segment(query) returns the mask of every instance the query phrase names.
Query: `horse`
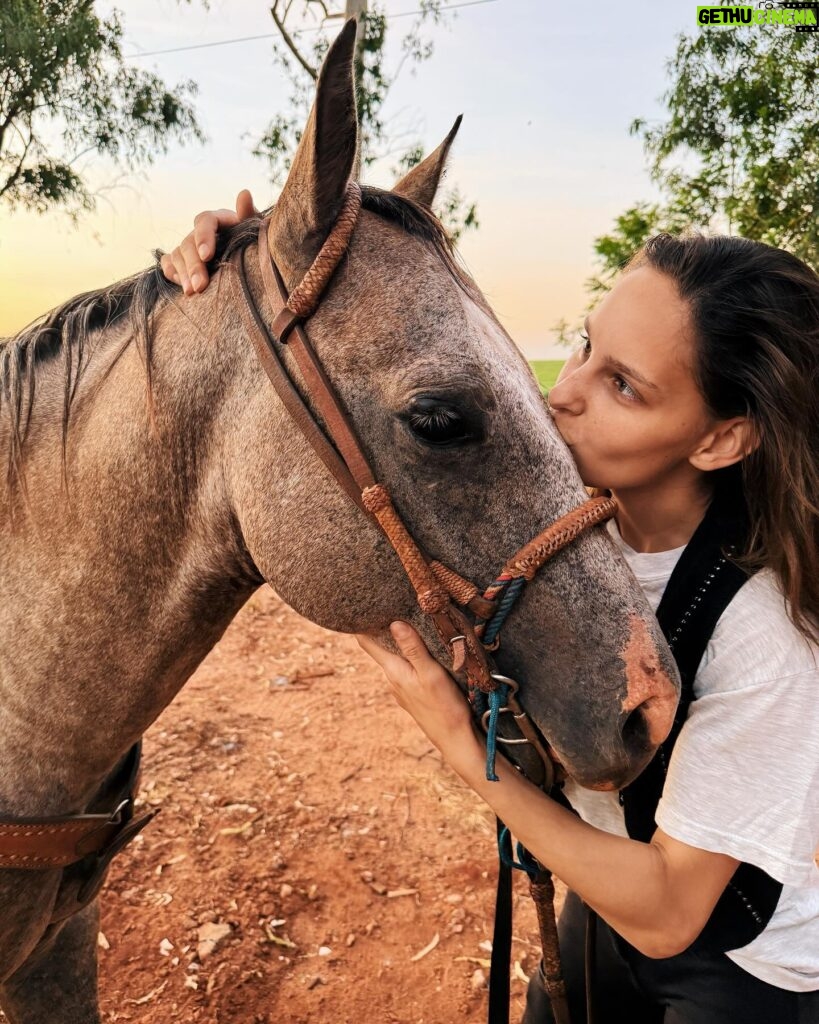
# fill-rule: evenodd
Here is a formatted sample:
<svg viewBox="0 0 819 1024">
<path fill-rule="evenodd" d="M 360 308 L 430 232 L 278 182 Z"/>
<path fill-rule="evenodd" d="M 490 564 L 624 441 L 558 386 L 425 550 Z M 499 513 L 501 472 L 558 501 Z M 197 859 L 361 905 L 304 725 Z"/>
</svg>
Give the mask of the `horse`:
<svg viewBox="0 0 819 1024">
<path fill-rule="evenodd" d="M 265 218 L 240 225 L 223 238 L 213 286 L 202 297 L 186 298 L 154 267 L 127 280 L 74 298 L 0 346 L 0 446 L 8 466 L 0 501 L 0 819 L 24 824 L 98 812 L 104 822 L 134 774 L 133 746 L 203 660 L 248 598 L 266 582 L 300 614 L 331 630 L 371 634 L 389 645 L 388 622 L 402 617 L 417 627 L 443 665 L 451 666 L 450 653 L 419 604 L 378 522 L 340 489 L 273 391 L 249 340 L 231 283 L 237 253 L 247 258 L 247 285 L 265 321 L 276 317 L 254 257 L 262 235 L 288 290 L 303 278 L 337 221 L 355 166 L 357 129 L 353 74 L 354 25 L 349 23 L 334 42 L 323 65 L 312 110 L 280 198 Z M 459 262 L 430 208 L 455 132 L 390 190 L 361 186 L 361 211 L 345 252 L 309 325 L 312 343 L 354 427 L 371 466 L 423 550 L 471 579 L 493 579 L 499 560 L 588 497 L 529 367 Z M 645 765 L 671 725 L 678 688 L 675 668 L 646 601 L 604 529 L 594 528 L 558 554 L 526 589 L 494 655 L 499 671 L 521 681 L 527 712 L 568 774 L 590 787 L 621 787 Z M 94 1024 L 99 1021 L 96 956 L 100 871 L 89 881 L 79 866 L 8 867 L 0 867 L 0 1004 L 13 1024 Z M 280 357 L 300 381 L 287 344 Z"/>
</svg>

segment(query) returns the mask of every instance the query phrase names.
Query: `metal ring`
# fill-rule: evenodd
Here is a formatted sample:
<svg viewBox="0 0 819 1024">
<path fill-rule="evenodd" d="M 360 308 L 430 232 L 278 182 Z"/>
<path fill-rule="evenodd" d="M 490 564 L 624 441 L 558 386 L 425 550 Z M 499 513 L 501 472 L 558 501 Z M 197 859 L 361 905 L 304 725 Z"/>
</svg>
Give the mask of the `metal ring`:
<svg viewBox="0 0 819 1024">
<path fill-rule="evenodd" d="M 450 638 L 447 642 L 450 645 L 454 644 L 456 641 L 460 640 L 467 641 L 467 636 L 460 634 L 462 635 L 457 635 Z"/>
<path fill-rule="evenodd" d="M 131 802 L 131 797 L 127 797 L 121 801 L 111 814 L 106 824 L 119 824 L 121 820 L 121 814 Z"/>
<path fill-rule="evenodd" d="M 519 689 L 519 685 L 516 680 L 496 672 L 490 672 L 490 677 L 497 682 L 507 685 L 514 695 L 518 694 Z"/>
<path fill-rule="evenodd" d="M 497 742 L 507 745 L 513 745 L 530 744 L 531 741 L 525 737 L 515 739 L 511 738 L 506 738 L 498 734 L 496 737 Z M 481 717 L 481 724 L 484 731 L 488 733 L 488 720 L 492 710 L 486 710 Z M 509 713 L 515 714 L 510 708 L 498 708 L 498 714 Z"/>
</svg>

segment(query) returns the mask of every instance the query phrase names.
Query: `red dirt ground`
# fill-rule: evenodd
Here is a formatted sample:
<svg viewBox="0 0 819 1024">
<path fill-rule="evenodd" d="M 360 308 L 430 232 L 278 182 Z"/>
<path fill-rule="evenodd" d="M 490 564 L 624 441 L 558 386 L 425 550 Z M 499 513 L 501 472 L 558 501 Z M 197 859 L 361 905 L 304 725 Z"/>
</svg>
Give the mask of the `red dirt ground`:
<svg viewBox="0 0 819 1024">
<path fill-rule="evenodd" d="M 494 826 L 489 813 L 446 767 L 417 727 L 390 699 L 379 670 L 349 637 L 331 634 L 298 617 L 267 587 L 249 602 L 218 646 L 145 738 L 142 801 L 163 811 L 114 864 L 103 899 L 100 959 L 102 1020 L 145 1022 L 341 1024 L 434 1024 L 484 1021 L 487 995 L 485 981 L 494 898 L 495 861 Z M 517 879 L 512 1021 L 521 1018 L 525 982 L 538 960 L 536 925 L 524 881 Z M 198 947 L 211 925 L 226 935 L 211 953 Z"/>
</svg>

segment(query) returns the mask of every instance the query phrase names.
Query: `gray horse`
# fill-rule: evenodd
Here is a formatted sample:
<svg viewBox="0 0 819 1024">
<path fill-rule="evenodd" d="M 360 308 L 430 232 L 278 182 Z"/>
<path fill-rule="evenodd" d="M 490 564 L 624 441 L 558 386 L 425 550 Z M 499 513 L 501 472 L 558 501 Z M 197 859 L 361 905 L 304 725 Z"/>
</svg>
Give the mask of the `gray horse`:
<svg viewBox="0 0 819 1024">
<path fill-rule="evenodd" d="M 225 266 L 206 295 L 188 301 L 153 269 L 107 289 L 77 297 L 0 347 L 0 450 L 7 456 L 8 480 L 0 500 L 0 819 L 41 818 L 107 808 L 105 780 L 206 656 L 249 596 L 266 581 L 297 611 L 328 629 L 387 637 L 386 624 L 399 616 L 414 623 L 446 666 L 449 656 L 418 607 L 397 559 L 377 526 L 343 494 L 277 400 L 233 307 Z M 424 550 L 473 580 L 490 582 L 503 561 L 541 529 L 587 497 L 526 363 L 451 254 L 430 208 L 452 137 L 388 193 L 370 187 L 347 254 L 308 329 L 376 470 Z M 644 765 L 669 727 L 676 698 L 675 669 L 638 587 L 602 529 L 594 529 L 557 557 L 529 587 L 505 630 L 498 670 L 523 681 L 522 700 L 569 773 L 590 787 L 620 786 Z M 71 869 L 0 871 L 0 1004 L 15 1024 L 90 1024 L 99 1020 L 96 986 L 97 901 Z M 284 190 L 267 223 L 270 249 L 290 288 L 303 276 L 337 216 L 354 163 L 357 131 L 352 75 L 353 29 L 348 25 L 330 50 L 319 80 L 316 101 Z M 252 259 L 250 286 L 266 316 L 271 316 Z M 227 245 L 253 247 L 252 232 L 238 230 Z"/>
</svg>

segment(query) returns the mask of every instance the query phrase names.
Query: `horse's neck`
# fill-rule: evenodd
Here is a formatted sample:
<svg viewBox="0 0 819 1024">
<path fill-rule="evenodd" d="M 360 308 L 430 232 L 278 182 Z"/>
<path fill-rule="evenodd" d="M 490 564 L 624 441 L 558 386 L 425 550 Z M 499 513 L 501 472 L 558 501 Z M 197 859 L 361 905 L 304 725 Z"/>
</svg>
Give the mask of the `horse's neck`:
<svg viewBox="0 0 819 1024">
<path fill-rule="evenodd" d="M 217 421 L 230 376 L 214 354 L 199 351 L 212 340 L 178 328 L 185 319 L 167 310 L 160 316 L 153 364 L 155 425 L 149 422 L 144 368 L 132 345 L 110 366 L 101 350 L 88 367 L 68 431 L 68 498 L 60 482 L 59 427 L 46 421 L 56 402 L 56 381 L 46 382 L 36 401 L 26 456 L 27 510 L 18 494 L 14 526 L 2 515 L 0 546 L 0 813 L 46 814 L 71 810 L 170 701 L 260 582 L 236 526 L 222 482 Z"/>
</svg>

